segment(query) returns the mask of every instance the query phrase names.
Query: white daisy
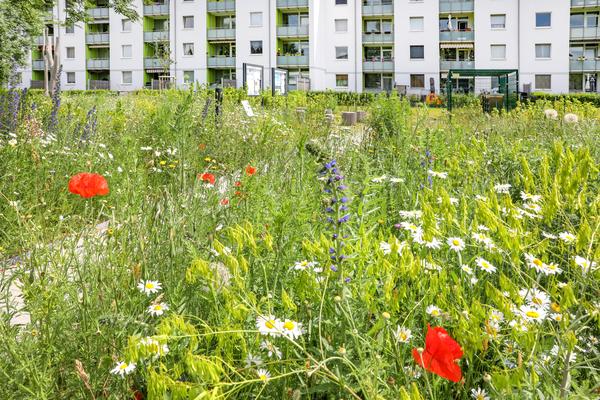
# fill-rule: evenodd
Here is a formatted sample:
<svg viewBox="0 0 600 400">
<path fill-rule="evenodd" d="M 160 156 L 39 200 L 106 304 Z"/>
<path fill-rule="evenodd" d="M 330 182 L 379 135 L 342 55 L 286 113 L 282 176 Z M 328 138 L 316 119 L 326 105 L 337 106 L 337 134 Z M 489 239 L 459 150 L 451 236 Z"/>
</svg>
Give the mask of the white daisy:
<svg viewBox="0 0 600 400">
<path fill-rule="evenodd" d="M 558 286 L 561 288 L 563 288 L 567 286 L 568 286 L 568 284 L 563 282 L 558 282 L 557 285 Z"/>
<path fill-rule="evenodd" d="M 380 242 L 380 250 L 382 250 L 385 255 L 390 254 L 392 250 L 392 245 L 391 245 L 384 241 Z M 395 245 L 397 249 L 398 254 L 401 254 L 402 250 L 407 246 L 407 242 L 405 240 L 401 243 L 399 242 L 397 238 L 394 240 L 396 241 Z"/>
<path fill-rule="evenodd" d="M 451 198 L 451 197 L 449 198 L 451 205 L 457 205 L 459 202 L 459 200 L 455 198 Z M 441 198 L 443 197 L 439 197 L 438 199 L 437 197 L 437 202 L 441 204 L 443 199 Z"/>
<path fill-rule="evenodd" d="M 543 272 L 547 275 L 561 274 L 562 273 L 562 269 L 557 266 L 556 264 L 550 263 L 549 264 L 545 264 L 543 269 L 542 272 Z"/>
<path fill-rule="evenodd" d="M 490 231 L 490 228 L 486 227 L 488 226 L 482 225 L 478 225 L 478 230 L 483 231 Z"/>
<path fill-rule="evenodd" d="M 17 140 L 13 139 L 12 138 L 9 142 L 9 144 L 13 147 L 15 147 L 17 144 Z"/>
<path fill-rule="evenodd" d="M 558 353 L 561 353 L 558 345 L 554 345 L 550 352 L 551 354 L 555 356 L 559 356 L 560 354 Z M 569 358 L 569 362 L 571 363 L 576 361 L 576 359 L 577 355 L 573 352 L 571 352 L 571 354 Z M 563 357 L 561 354 L 561 358 Z"/>
<path fill-rule="evenodd" d="M 405 366 L 404 368 L 405 372 L 408 376 L 412 378 L 417 379 L 421 376 L 421 372 L 417 369 L 412 367 L 413 366 Z"/>
<path fill-rule="evenodd" d="M 393 183 L 403 183 L 405 180 L 401 178 L 390 178 L 390 181 Z"/>
<path fill-rule="evenodd" d="M 545 263 L 541 262 L 543 261 L 534 256 L 528 253 L 524 253 L 524 257 L 526 258 L 528 267 L 531 268 L 535 268 L 538 272 L 542 272 L 543 271 L 545 267 Z"/>
<path fill-rule="evenodd" d="M 492 310 L 490 317 L 490 320 L 495 322 L 498 323 L 502 322 L 504 319 L 504 314 L 501 312 L 496 310 Z"/>
<path fill-rule="evenodd" d="M 521 191 L 521 197 L 523 201 L 530 201 L 534 203 L 538 203 L 541 199 L 541 195 L 533 195 L 529 193 L 524 193 L 526 192 Z"/>
<path fill-rule="evenodd" d="M 167 303 L 159 303 L 161 304 L 153 305 L 149 306 L 147 312 L 151 314 L 153 316 L 158 316 L 162 315 L 165 311 L 169 310 L 169 307 L 165 304 Z"/>
<path fill-rule="evenodd" d="M 597 269 L 597 263 L 593 261 L 588 260 L 580 256 L 575 256 L 574 260 L 577 265 L 581 267 L 584 273 L 587 272 L 588 269 L 595 270 Z"/>
<path fill-rule="evenodd" d="M 553 314 L 549 314 L 549 319 L 553 320 L 557 322 L 561 322 L 563 320 L 563 316 L 561 314 L 555 313 L 551 313 Z"/>
<path fill-rule="evenodd" d="M 256 373 L 261 380 L 267 380 L 271 378 L 271 376 L 270 372 L 263 368 L 256 370 Z"/>
<path fill-rule="evenodd" d="M 513 186 L 510 184 L 497 184 L 492 188 L 498 193 L 509 193 L 509 189 Z"/>
<path fill-rule="evenodd" d="M 492 253 L 503 254 L 504 252 L 503 250 L 499 248 L 493 243 L 491 241 L 485 245 L 487 251 Z"/>
<path fill-rule="evenodd" d="M 473 274 L 473 269 L 471 268 L 467 265 L 463 265 L 462 264 L 461 269 L 464 271 L 468 274 L 471 275 Z"/>
<path fill-rule="evenodd" d="M 557 239 L 558 237 L 554 235 L 544 232 L 542 232 L 541 235 L 549 239 Z"/>
<path fill-rule="evenodd" d="M 297 339 L 299 336 L 303 334 L 302 325 L 302 324 L 297 322 L 286 319 L 282 326 L 283 330 L 283 334 L 293 340 Z"/>
<path fill-rule="evenodd" d="M 537 204 L 533 203 L 528 203 L 530 204 L 524 204 L 523 206 L 525 210 L 532 211 L 538 213 L 542 211 L 542 207 Z"/>
<path fill-rule="evenodd" d="M 489 399 L 491 398 L 486 396 L 487 392 L 479 387 L 477 390 L 473 388 L 472 390 L 471 388 L 471 397 L 472 397 L 478 400 L 491 400 Z"/>
<path fill-rule="evenodd" d="M 509 233 L 511 237 L 516 237 L 518 235 L 518 231 L 515 229 L 508 229 L 508 233 Z"/>
<path fill-rule="evenodd" d="M 529 291 L 529 292 L 525 300 L 532 306 L 540 308 L 548 309 L 551 302 L 549 297 L 546 293 L 534 288 Z"/>
<path fill-rule="evenodd" d="M 9 201 L 9 205 L 16 208 L 17 207 L 18 207 L 19 200 L 18 202 L 18 200 L 16 201 Z"/>
<path fill-rule="evenodd" d="M 431 170 L 429 170 L 429 173 L 434 176 L 438 178 L 446 179 L 448 174 L 447 172 L 439 172 Z"/>
<path fill-rule="evenodd" d="M 384 176 L 372 178 L 371 181 L 376 183 L 380 183 L 384 181 L 383 180 L 387 179 L 387 176 L 386 175 L 382 175 Z"/>
<path fill-rule="evenodd" d="M 438 317 L 441 315 L 442 311 L 440 308 L 434 305 L 431 305 L 426 308 L 426 313 L 432 315 L 436 317 Z"/>
<path fill-rule="evenodd" d="M 478 243 L 482 243 L 485 245 L 490 244 L 488 243 L 493 243 L 491 238 L 488 238 L 485 234 L 476 232 L 473 232 L 472 234 L 472 238 L 476 240 Z"/>
<path fill-rule="evenodd" d="M 162 284 L 157 281 L 152 281 L 148 280 L 148 281 L 141 280 L 137 287 L 142 293 L 147 293 L 145 294 L 150 295 L 152 293 L 156 293 L 160 290 L 162 289 L 161 285 Z"/>
<path fill-rule="evenodd" d="M 465 249 L 466 246 L 464 241 L 461 238 L 457 237 L 451 237 L 447 239 L 447 243 L 450 247 L 450 249 L 451 249 L 458 253 L 459 252 Z"/>
<path fill-rule="evenodd" d="M 263 342 L 262 342 L 260 346 L 260 348 L 266 350 L 268 353 L 268 357 L 270 357 L 274 354 L 280 359 L 282 358 L 282 354 L 278 347 L 271 343 L 271 342 L 267 340 Z"/>
<path fill-rule="evenodd" d="M 141 338 L 138 343 L 138 347 L 143 346 L 147 347 L 151 354 L 156 354 L 156 356 L 168 354 L 169 350 L 167 344 L 160 345 L 158 341 L 151 338 L 151 337 Z"/>
<path fill-rule="evenodd" d="M 117 366 L 109 372 L 116 375 L 119 374 L 123 377 L 127 374 L 131 373 L 135 368 L 136 364 L 132 363 L 128 364 L 124 362 L 117 362 Z"/>
<path fill-rule="evenodd" d="M 476 195 L 475 197 L 476 199 L 481 201 L 486 202 L 488 201 L 488 197 L 480 196 L 481 195 Z"/>
<path fill-rule="evenodd" d="M 430 240 L 426 237 L 427 236 L 420 233 L 414 233 L 413 236 L 413 240 L 418 243 L 432 249 L 439 249 L 442 244 L 443 243 L 436 238 L 432 236 Z"/>
<path fill-rule="evenodd" d="M 479 256 L 476 260 L 476 264 L 483 270 L 484 270 L 490 274 L 491 274 L 497 270 L 498 269 L 484 259 L 480 257 Z"/>
<path fill-rule="evenodd" d="M 265 316 L 259 315 L 256 319 L 256 325 L 258 330 L 260 334 L 265 335 L 270 335 L 274 337 L 277 337 L 281 335 L 281 331 L 280 326 L 282 325 L 280 320 L 276 319 L 274 315 Z"/>
<path fill-rule="evenodd" d="M 547 311 L 545 309 L 541 308 L 524 305 L 519 308 L 520 313 L 523 318 L 527 321 L 535 322 L 540 323 L 545 319 L 547 315 Z"/>
<path fill-rule="evenodd" d="M 411 223 L 407 222 L 401 222 L 401 226 L 405 229 L 411 232 L 418 233 L 422 232 L 422 228 L 421 227 Z"/>
<path fill-rule="evenodd" d="M 392 331 L 393 335 L 394 335 L 395 339 L 402 343 L 407 343 L 412 337 L 411 330 L 403 327 L 397 326 L 397 329 L 394 331 Z"/>
<path fill-rule="evenodd" d="M 294 263 L 294 269 L 299 270 L 305 270 L 306 268 L 310 268 L 318 264 L 317 262 L 309 262 L 306 260 L 303 261 Z"/>
<path fill-rule="evenodd" d="M 261 365 L 263 362 L 262 358 L 259 356 L 254 356 L 250 353 L 249 352 L 247 356 L 244 360 L 245 364 L 246 362 L 245 368 L 249 368 Z"/>
<path fill-rule="evenodd" d="M 563 233 L 559 233 L 559 238 L 568 244 L 572 243 L 577 240 L 576 236 L 568 232 L 561 232 Z"/>
<path fill-rule="evenodd" d="M 476 283 L 480 280 L 478 278 L 472 277 L 470 280 L 471 284 L 473 285 L 478 284 Z"/>
<path fill-rule="evenodd" d="M 513 320 L 509 322 L 509 326 L 513 328 L 519 332 L 527 332 L 528 330 L 526 323 L 520 321 L 514 320 Z"/>
</svg>

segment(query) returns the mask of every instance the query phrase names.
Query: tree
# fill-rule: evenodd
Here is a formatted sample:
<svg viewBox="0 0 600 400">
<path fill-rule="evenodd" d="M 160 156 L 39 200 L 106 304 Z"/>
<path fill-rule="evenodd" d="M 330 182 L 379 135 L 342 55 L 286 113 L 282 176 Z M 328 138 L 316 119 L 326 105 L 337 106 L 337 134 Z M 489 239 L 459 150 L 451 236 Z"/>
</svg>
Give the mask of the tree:
<svg viewBox="0 0 600 400">
<path fill-rule="evenodd" d="M 35 36 L 41 36 L 50 16 L 47 10 L 57 4 L 59 0 L 0 0 L 0 36 L 1 40 L 0 51 L 0 84 L 4 84 L 8 79 L 13 61 L 20 67 L 26 67 L 30 65 L 30 54 Z M 67 15 L 52 17 L 53 23 L 62 26 L 74 26 L 81 23 L 86 23 L 92 19 L 86 12 L 86 6 L 90 7 L 90 0 L 70 0 Z M 109 0 L 108 7 L 113 8 L 115 12 L 135 22 L 141 19 L 133 4 L 134 0 Z M 58 65 L 51 66 L 47 57 L 47 51 L 52 49 L 45 37 L 44 40 L 46 53 L 44 57 L 46 66 L 52 71 L 54 69 L 58 71 Z M 56 53 L 51 57 L 55 63 L 60 64 Z M 50 86 L 52 88 L 57 76 L 51 78 Z M 59 43 L 55 43 L 57 50 Z"/>
</svg>

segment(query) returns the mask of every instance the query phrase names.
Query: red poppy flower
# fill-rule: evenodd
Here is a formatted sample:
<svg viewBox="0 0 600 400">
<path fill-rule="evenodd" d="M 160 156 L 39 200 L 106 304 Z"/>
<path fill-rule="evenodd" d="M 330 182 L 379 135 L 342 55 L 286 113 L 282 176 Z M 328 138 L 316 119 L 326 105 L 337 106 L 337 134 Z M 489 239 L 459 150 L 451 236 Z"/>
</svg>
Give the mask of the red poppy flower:
<svg viewBox="0 0 600 400">
<path fill-rule="evenodd" d="M 225 199 L 221 201 L 221 205 L 226 205 L 228 204 L 228 200 L 226 199 Z"/>
<path fill-rule="evenodd" d="M 246 169 L 246 174 L 250 176 L 251 175 L 253 175 L 256 171 L 256 169 L 252 167 L 248 166 Z"/>
<path fill-rule="evenodd" d="M 105 178 L 97 174 L 84 173 L 80 173 L 71 178 L 69 185 L 69 190 L 71 193 L 78 194 L 85 198 L 93 197 L 98 194 L 105 195 L 109 193 L 107 182 Z"/>
<path fill-rule="evenodd" d="M 198 174 L 198 178 L 199 178 L 203 180 L 203 182 L 213 184 L 215 183 L 215 179 L 213 175 L 208 173 L 206 173 L 202 175 Z"/>
<path fill-rule="evenodd" d="M 454 363 L 454 360 L 461 358 L 463 354 L 459 344 L 451 338 L 444 328 L 438 327 L 431 329 L 428 323 L 428 330 L 426 340 L 426 348 L 422 355 L 415 349 L 413 349 L 413 357 L 415 361 L 427 370 L 452 381 L 459 382 L 461 378 L 462 374 L 460 367 Z"/>
<path fill-rule="evenodd" d="M 201 149 L 202 148 L 205 148 L 205 145 L 204 144 L 200 144 Z"/>
<path fill-rule="evenodd" d="M 236 186 L 242 186 L 243 188 L 243 184 L 240 182 L 236 182 L 236 184 L 235 182 Z"/>
</svg>

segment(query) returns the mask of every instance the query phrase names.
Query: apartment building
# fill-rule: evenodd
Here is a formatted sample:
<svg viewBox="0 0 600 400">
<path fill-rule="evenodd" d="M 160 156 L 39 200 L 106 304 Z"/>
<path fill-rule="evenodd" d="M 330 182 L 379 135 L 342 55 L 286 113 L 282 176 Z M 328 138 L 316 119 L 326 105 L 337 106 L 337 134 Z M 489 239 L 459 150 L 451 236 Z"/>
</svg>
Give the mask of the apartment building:
<svg viewBox="0 0 600 400">
<path fill-rule="evenodd" d="M 271 86 L 271 68 L 288 69 L 290 91 L 295 89 L 299 78 L 309 79 L 311 90 L 370 91 L 379 92 L 400 86 L 409 93 L 429 95 L 431 80 L 436 93 L 445 91 L 447 71 L 456 69 L 519 70 L 520 91 L 526 89 L 560 93 L 598 90 L 595 84 L 600 66 L 600 0 L 157 0 L 149 5 L 139 0 L 134 1 L 142 20 L 134 24 L 105 6 L 108 0 L 93 0 L 94 7 L 87 10 L 92 21 L 67 28 L 49 24 L 48 29 L 53 38 L 61 36 L 62 89 L 107 89 L 128 91 L 143 88 L 158 89 L 159 76 L 172 76 L 177 85 L 184 86 L 192 82 L 210 85 L 243 85 L 243 64 L 259 65 L 264 68 L 263 87 Z M 22 87 L 43 87 L 42 38 L 38 37 L 31 58 L 31 67 L 20 70 Z M 494 82 L 466 78 L 457 80 L 452 90 L 463 93 L 494 88 Z M 60 19 L 67 12 L 68 1 L 60 0 L 51 12 Z"/>
</svg>

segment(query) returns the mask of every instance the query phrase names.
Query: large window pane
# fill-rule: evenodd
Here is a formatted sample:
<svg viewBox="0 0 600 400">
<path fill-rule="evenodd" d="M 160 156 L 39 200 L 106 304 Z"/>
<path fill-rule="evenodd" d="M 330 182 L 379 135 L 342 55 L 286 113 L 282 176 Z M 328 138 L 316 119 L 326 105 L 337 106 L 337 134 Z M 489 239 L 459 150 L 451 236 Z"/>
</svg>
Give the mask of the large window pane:
<svg viewBox="0 0 600 400">
<path fill-rule="evenodd" d="M 569 91 L 583 91 L 583 75 L 579 74 L 575 74 L 575 75 L 571 74 L 570 76 L 569 74 Z"/>
<path fill-rule="evenodd" d="M 536 16 L 536 27 L 550 27 L 551 25 L 551 13 L 537 13 Z"/>
<path fill-rule="evenodd" d="M 192 43 L 187 43 L 189 44 L 184 44 L 184 55 L 189 56 L 193 56 L 194 54 L 194 44 Z"/>
<path fill-rule="evenodd" d="M 535 75 L 535 88 L 538 89 L 551 89 L 551 75 Z"/>
<path fill-rule="evenodd" d="M 550 53 L 550 44 L 543 44 L 537 45 L 536 43 L 536 58 L 550 58 L 551 54 Z"/>
<path fill-rule="evenodd" d="M 584 48 L 583 45 L 572 45 L 569 50 L 569 52 L 572 58 L 577 59 L 581 57 L 583 57 Z"/>
<path fill-rule="evenodd" d="M 365 88 L 376 89 L 380 89 L 381 87 L 381 74 L 365 74 Z"/>
<path fill-rule="evenodd" d="M 348 75 L 336 75 L 336 86 L 341 87 L 348 87 Z"/>
<path fill-rule="evenodd" d="M 132 45 L 123 45 L 122 48 L 122 57 L 127 58 L 128 58 L 132 57 Z"/>
<path fill-rule="evenodd" d="M 413 59 L 424 59 L 424 46 L 410 46 L 410 58 Z"/>
<path fill-rule="evenodd" d="M 262 41 L 251 41 L 251 54 L 262 54 L 263 50 L 262 43 Z"/>
<path fill-rule="evenodd" d="M 380 33 L 381 31 L 381 22 L 378 20 L 374 21 L 365 21 L 365 31 L 367 32 L 371 32 Z"/>
<path fill-rule="evenodd" d="M 127 83 L 131 84 L 132 82 L 132 72 L 130 71 L 123 71 L 122 75 L 123 79 L 123 83 Z"/>
<path fill-rule="evenodd" d="M 336 19 L 335 22 L 335 31 L 338 32 L 347 32 L 348 28 L 348 20 L 346 19 Z"/>
<path fill-rule="evenodd" d="M 505 54 L 506 46 L 504 45 L 491 45 L 491 58 L 494 59 L 505 59 Z"/>
<path fill-rule="evenodd" d="M 492 15 L 491 18 L 491 28 L 505 28 L 505 15 Z"/>
<path fill-rule="evenodd" d="M 184 16 L 183 18 L 184 24 L 184 28 L 186 29 L 190 29 L 194 28 L 194 17 L 192 16 Z"/>
<path fill-rule="evenodd" d="M 410 20 L 410 30 L 413 31 L 422 31 L 423 29 L 423 17 L 411 17 Z"/>
<path fill-rule="evenodd" d="M 411 81 L 411 87 L 416 88 L 424 88 L 425 77 L 424 74 L 413 74 L 415 75 L 410 75 Z"/>
<path fill-rule="evenodd" d="M 584 14 L 582 13 L 578 13 L 576 14 L 572 14 L 570 18 L 570 26 L 573 27 L 583 27 L 584 25 Z"/>
<path fill-rule="evenodd" d="M 262 12 L 258 12 L 254 13 L 250 13 L 250 25 L 253 26 L 262 26 Z"/>
<path fill-rule="evenodd" d="M 347 60 L 348 58 L 348 47 L 336 47 L 336 59 L 339 60 Z"/>
</svg>

